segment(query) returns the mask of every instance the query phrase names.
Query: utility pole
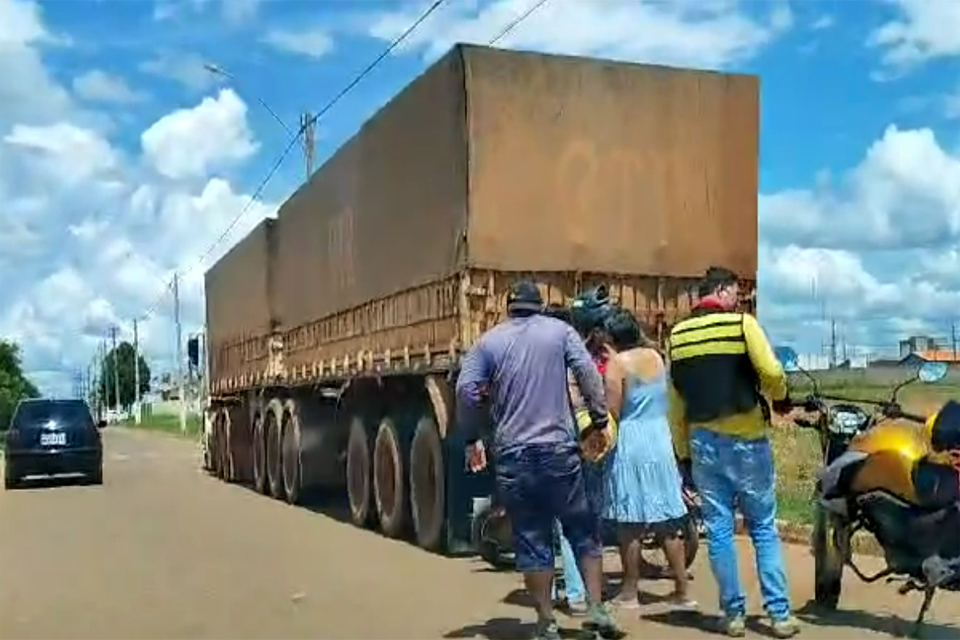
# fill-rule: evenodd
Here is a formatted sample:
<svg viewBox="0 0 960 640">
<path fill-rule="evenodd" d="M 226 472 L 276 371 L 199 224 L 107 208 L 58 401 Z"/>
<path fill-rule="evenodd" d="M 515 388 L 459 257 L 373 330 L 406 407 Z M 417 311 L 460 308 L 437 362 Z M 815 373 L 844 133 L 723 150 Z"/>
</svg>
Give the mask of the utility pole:
<svg viewBox="0 0 960 640">
<path fill-rule="evenodd" d="M 957 324 L 954 320 L 951 324 L 951 336 L 952 350 L 953 362 L 956 363 L 958 356 L 958 343 Z"/>
<path fill-rule="evenodd" d="M 831 318 L 831 330 L 830 363 L 830 369 L 837 367 L 837 330 L 835 318 Z"/>
<path fill-rule="evenodd" d="M 180 308 L 179 285 L 179 277 L 177 273 L 173 274 L 173 290 L 176 340 L 176 353 L 177 365 L 180 427 L 181 433 L 186 433 L 186 405 L 182 349 L 182 334 Z"/>
<path fill-rule="evenodd" d="M 200 346 L 201 358 L 198 363 L 201 373 L 201 390 L 202 396 L 201 411 L 205 410 L 209 396 L 209 384 L 207 346 L 206 326 L 203 325 L 200 335 Z"/>
<path fill-rule="evenodd" d="M 139 343 L 138 320 L 134 318 L 133 323 L 134 371 L 135 402 L 134 403 L 134 421 L 138 426 L 141 422 L 141 408 L 140 385 L 139 358 Z"/>
<path fill-rule="evenodd" d="M 117 326 L 112 326 L 110 330 L 111 334 L 112 348 L 112 358 L 114 378 L 114 394 L 115 408 L 118 414 L 121 408 L 120 401 L 119 367 L 119 362 L 117 348 L 117 336 L 118 330 Z"/>
<path fill-rule="evenodd" d="M 304 150 L 306 173 L 306 181 L 309 181 L 313 171 L 313 167 L 315 147 L 315 120 L 310 112 L 306 112 L 301 115 L 301 120 L 300 125 L 303 132 L 302 142 Z"/>
</svg>

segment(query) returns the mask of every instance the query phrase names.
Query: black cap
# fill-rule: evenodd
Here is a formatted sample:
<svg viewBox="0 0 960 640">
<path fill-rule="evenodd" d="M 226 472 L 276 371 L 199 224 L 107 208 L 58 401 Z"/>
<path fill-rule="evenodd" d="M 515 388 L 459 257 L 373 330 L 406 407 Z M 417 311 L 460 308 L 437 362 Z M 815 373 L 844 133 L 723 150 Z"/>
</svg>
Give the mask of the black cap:
<svg viewBox="0 0 960 640">
<path fill-rule="evenodd" d="M 509 290 L 507 300 L 507 309 L 508 313 L 518 312 L 529 312 L 538 313 L 543 310 L 543 300 L 539 289 L 533 282 L 526 280 L 521 280 L 512 284 Z"/>
</svg>

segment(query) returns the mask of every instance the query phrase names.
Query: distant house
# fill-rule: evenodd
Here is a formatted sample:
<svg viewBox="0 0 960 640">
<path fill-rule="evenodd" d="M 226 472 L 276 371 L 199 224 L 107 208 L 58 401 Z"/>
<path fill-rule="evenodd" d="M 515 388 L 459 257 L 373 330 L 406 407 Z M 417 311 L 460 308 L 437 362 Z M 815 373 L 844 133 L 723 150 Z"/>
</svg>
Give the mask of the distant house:
<svg viewBox="0 0 960 640">
<path fill-rule="evenodd" d="M 937 349 L 937 343 L 935 339 L 929 336 L 919 335 L 915 335 L 907 338 L 899 342 L 899 350 L 901 360 L 911 354 L 931 351 Z"/>
<path fill-rule="evenodd" d="M 920 356 L 923 360 L 933 362 L 942 362 L 954 364 L 960 363 L 960 357 L 958 357 L 958 353 L 952 349 L 932 349 L 928 350 L 922 350 L 914 352 L 914 354 Z"/>
</svg>

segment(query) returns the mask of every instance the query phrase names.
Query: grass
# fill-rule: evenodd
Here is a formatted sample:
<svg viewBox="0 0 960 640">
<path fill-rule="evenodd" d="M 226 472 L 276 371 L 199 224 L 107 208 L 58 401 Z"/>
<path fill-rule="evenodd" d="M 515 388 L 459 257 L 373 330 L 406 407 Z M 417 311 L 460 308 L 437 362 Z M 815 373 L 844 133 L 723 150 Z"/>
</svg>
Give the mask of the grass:
<svg viewBox="0 0 960 640">
<path fill-rule="evenodd" d="M 179 415 L 161 414 L 144 416 L 139 426 L 132 420 L 121 423 L 126 427 L 168 433 L 174 435 L 183 435 L 186 437 L 194 437 L 200 433 L 202 429 L 202 421 L 200 416 L 192 415 L 187 415 L 186 426 L 186 434 L 181 433 Z"/>
</svg>

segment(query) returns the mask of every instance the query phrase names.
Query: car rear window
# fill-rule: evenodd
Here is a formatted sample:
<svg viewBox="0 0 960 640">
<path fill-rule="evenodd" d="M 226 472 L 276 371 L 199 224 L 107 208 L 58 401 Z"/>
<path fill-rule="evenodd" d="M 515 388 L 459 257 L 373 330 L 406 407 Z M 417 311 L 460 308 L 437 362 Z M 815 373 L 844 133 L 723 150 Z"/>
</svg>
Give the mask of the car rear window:
<svg viewBox="0 0 960 640">
<path fill-rule="evenodd" d="M 92 415 L 87 404 L 81 401 L 36 401 L 22 403 L 17 410 L 13 421 L 15 428 L 28 428 L 32 426 L 36 426 L 53 421 L 65 426 L 84 427 L 94 427 Z"/>
</svg>

